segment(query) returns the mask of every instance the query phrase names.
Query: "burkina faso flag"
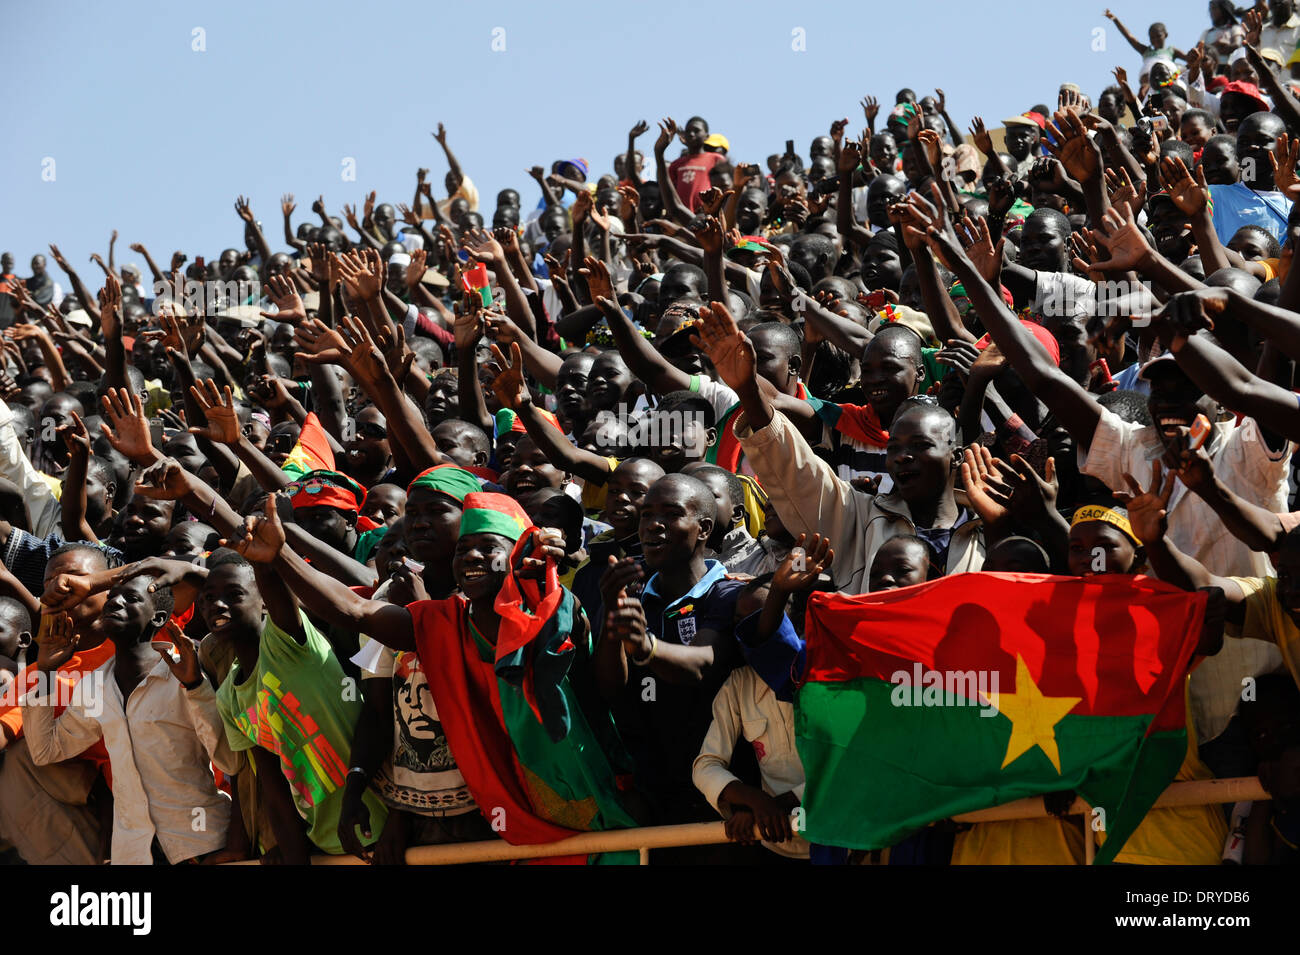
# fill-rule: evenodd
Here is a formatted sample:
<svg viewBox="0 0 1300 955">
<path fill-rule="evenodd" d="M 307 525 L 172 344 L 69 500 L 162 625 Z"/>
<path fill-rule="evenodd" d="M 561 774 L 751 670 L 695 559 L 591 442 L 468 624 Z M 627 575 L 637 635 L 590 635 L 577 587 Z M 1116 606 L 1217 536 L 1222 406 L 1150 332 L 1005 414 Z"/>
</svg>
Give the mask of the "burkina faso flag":
<svg viewBox="0 0 1300 955">
<path fill-rule="evenodd" d="M 324 428 L 316 414 L 312 412 L 307 415 L 302 425 L 299 439 L 281 469 L 295 478 L 299 478 L 312 471 L 321 470 L 335 471 L 335 458 Z"/>
<path fill-rule="evenodd" d="M 857 596 L 815 594 L 808 605 L 806 670 L 796 701 L 796 744 L 806 772 L 806 838 L 813 842 L 856 849 L 883 849 L 932 822 L 1029 796 L 1074 789 L 1093 806 L 1108 835 L 1096 861 L 1111 860 L 1176 774 L 1187 752 L 1184 682 L 1201 630 L 1206 598 L 1145 577 L 1120 575 L 1074 578 L 1029 574 L 970 573 L 893 591 Z"/>
</svg>

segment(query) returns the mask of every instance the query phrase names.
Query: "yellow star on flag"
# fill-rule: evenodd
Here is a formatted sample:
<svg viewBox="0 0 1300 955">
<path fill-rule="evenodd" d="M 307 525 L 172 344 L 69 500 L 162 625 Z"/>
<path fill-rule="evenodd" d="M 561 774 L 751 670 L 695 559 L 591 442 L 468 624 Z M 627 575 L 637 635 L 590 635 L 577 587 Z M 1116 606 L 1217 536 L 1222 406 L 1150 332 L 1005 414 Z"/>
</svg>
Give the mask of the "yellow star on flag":
<svg viewBox="0 0 1300 955">
<path fill-rule="evenodd" d="M 1022 657 L 1017 653 L 1015 693 L 1003 695 L 995 693 L 986 694 L 990 705 L 1012 721 L 1012 730 L 1001 769 L 1005 767 L 1037 745 L 1045 754 L 1060 775 L 1061 769 L 1058 748 L 1054 731 L 1055 725 L 1071 711 L 1082 698 L 1044 697 L 1033 679 Z"/>
</svg>

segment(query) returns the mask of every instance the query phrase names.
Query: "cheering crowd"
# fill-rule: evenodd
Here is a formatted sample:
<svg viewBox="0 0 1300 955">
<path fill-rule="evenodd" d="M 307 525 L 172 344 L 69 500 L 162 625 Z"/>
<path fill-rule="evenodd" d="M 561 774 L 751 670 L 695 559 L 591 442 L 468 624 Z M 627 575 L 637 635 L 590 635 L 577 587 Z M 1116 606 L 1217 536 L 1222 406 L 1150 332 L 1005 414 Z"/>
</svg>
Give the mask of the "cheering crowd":
<svg viewBox="0 0 1300 955">
<path fill-rule="evenodd" d="M 837 118 L 807 149 L 743 158 L 703 118 L 634 125 L 608 173 L 577 157 L 532 167 L 530 187 L 481 197 L 440 123 L 434 135 L 448 167 L 440 188 L 420 168 L 409 205 L 368 197 L 336 218 L 319 198 L 307 218 L 286 194 L 279 238 L 238 199 L 243 244 L 218 255 L 124 264 L 114 235 L 91 283 L 52 244 L 21 279 L 8 252 L 0 265 L 0 861 L 33 864 L 304 863 L 321 852 L 399 865 L 410 847 L 500 839 L 536 845 L 579 832 L 725 819 L 726 844 L 654 851 L 655 862 L 1079 865 L 1086 853 L 1072 792 L 1050 794 L 1043 818 L 969 824 L 940 821 L 885 849 L 855 850 L 805 840 L 795 706 L 809 595 L 878 593 L 958 574 L 1149 575 L 1185 591 L 1205 590 L 1222 627 L 1202 644 L 1186 678 L 1188 750 L 1177 780 L 1258 776 L 1272 800 L 1151 810 L 1117 858 L 1135 864 L 1294 863 L 1300 840 L 1300 513 L 1291 463 L 1300 441 L 1300 270 L 1290 271 L 1300 231 L 1300 17 L 1289 0 L 1244 10 L 1213 0 L 1208 30 L 1175 46 L 1160 23 L 1142 41 L 1106 11 L 1142 61 L 1099 92 L 1068 83 L 1000 124 L 953 121 L 943 93 L 864 99 L 865 131 Z"/>
</svg>

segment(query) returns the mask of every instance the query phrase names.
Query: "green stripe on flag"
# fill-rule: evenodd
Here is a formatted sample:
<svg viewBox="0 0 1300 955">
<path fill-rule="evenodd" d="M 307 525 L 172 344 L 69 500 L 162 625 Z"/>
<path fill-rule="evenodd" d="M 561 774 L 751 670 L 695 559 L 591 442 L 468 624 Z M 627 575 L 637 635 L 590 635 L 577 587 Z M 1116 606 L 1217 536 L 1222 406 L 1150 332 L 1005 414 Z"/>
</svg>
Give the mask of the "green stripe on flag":
<svg viewBox="0 0 1300 955">
<path fill-rule="evenodd" d="M 893 845 L 932 822 L 1025 797 L 1072 789 L 1102 811 L 1108 841 L 1098 852 L 1098 862 L 1108 861 L 1117 853 L 1184 760 L 1187 749 L 1186 730 L 1147 734 L 1152 716 L 1063 716 L 1050 730 L 1060 762 L 1059 774 L 1043 745 L 1032 745 L 1003 768 L 1014 725 L 1007 715 L 957 694 L 942 693 L 942 705 L 921 705 L 920 689 L 870 678 L 807 684 L 798 692 L 795 710 L 796 745 L 806 773 L 806 838 L 811 842 L 854 849 L 878 849 Z"/>
</svg>

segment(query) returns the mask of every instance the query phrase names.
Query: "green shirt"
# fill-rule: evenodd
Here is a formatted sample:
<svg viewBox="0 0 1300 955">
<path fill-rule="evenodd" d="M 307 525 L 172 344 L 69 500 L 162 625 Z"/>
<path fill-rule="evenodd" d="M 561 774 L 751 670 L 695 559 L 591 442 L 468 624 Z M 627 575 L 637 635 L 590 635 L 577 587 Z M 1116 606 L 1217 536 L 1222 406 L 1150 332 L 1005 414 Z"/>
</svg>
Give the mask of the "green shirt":
<svg viewBox="0 0 1300 955">
<path fill-rule="evenodd" d="M 217 703 L 231 748 L 237 752 L 259 746 L 277 755 L 300 815 L 307 823 L 309 839 L 324 853 L 343 854 L 337 831 L 353 733 L 363 707 L 357 686 L 346 677 L 329 644 L 300 610 L 300 624 L 307 638 L 302 645 L 266 617 L 256 671 L 246 678 L 236 660 L 217 693 Z M 380 800 L 368 790 L 364 797 L 372 822 L 373 843 L 381 831 L 387 812 Z"/>
</svg>

